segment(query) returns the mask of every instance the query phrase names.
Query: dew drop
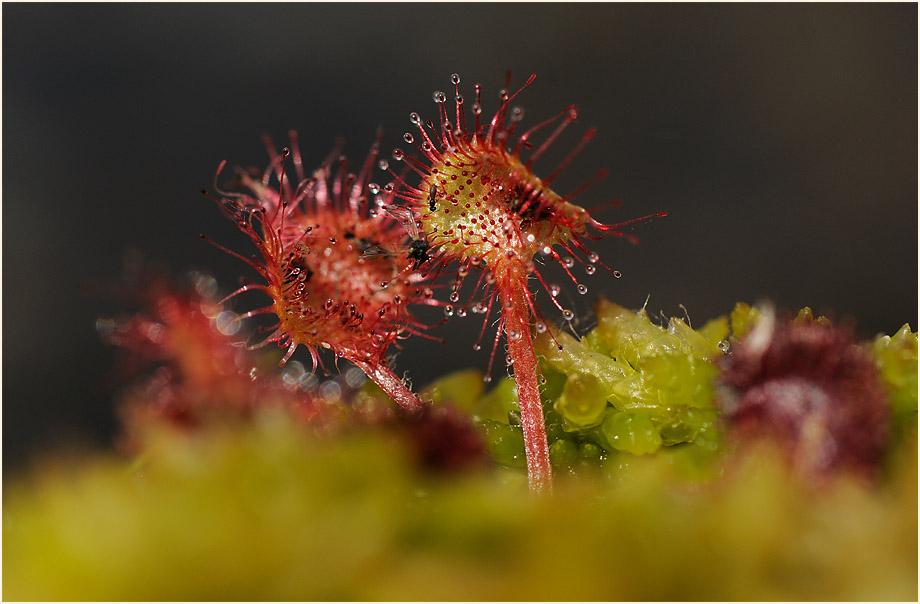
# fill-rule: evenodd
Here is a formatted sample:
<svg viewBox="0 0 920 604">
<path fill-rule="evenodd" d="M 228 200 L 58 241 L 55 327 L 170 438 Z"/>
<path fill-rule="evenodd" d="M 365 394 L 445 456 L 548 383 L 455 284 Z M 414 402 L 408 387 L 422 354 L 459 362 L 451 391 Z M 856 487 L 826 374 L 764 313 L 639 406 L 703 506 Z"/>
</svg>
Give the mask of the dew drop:
<svg viewBox="0 0 920 604">
<path fill-rule="evenodd" d="M 542 249 L 542 253 L 546 255 L 551 255 L 552 252 L 552 248 L 549 246 L 544 246 Z"/>
<path fill-rule="evenodd" d="M 551 296 L 555 298 L 556 297 L 561 293 L 561 289 L 559 285 L 552 284 L 551 286 L 550 284 L 549 292 Z"/>
<path fill-rule="evenodd" d="M 403 139 L 409 144 L 415 143 L 414 142 L 414 138 L 412 134 L 407 132 L 403 134 Z"/>
<path fill-rule="evenodd" d="M 378 168 L 383 171 L 387 171 L 389 167 L 388 161 L 384 159 L 380 159 L 378 163 Z"/>
<path fill-rule="evenodd" d="M 457 73 L 453 73 L 451 76 L 451 82 L 455 85 L 457 85 L 461 82 L 460 77 Z"/>
<path fill-rule="evenodd" d="M 418 113 L 414 112 L 411 112 L 409 118 L 411 123 L 415 125 L 419 125 L 421 123 L 421 119 Z"/>
<path fill-rule="evenodd" d="M 546 332 L 547 328 L 546 324 L 542 322 L 538 322 L 537 324 L 536 322 L 535 328 L 538 333 L 542 333 Z"/>
<path fill-rule="evenodd" d="M 479 103 L 476 103 L 472 104 L 472 110 L 475 115 L 480 115 L 482 111 L 481 105 Z"/>
<path fill-rule="evenodd" d="M 434 102 L 439 103 L 443 103 L 446 101 L 446 97 L 444 93 L 441 91 L 434 91 L 433 94 L 433 98 Z"/>
<path fill-rule="evenodd" d="M 483 376 L 482 381 L 487 384 L 491 382 L 492 379 L 491 376 Z"/>
<path fill-rule="evenodd" d="M 400 148 L 399 150 L 398 148 L 393 150 L 392 155 L 395 160 L 400 161 L 404 158 L 404 153 Z M 411 135 L 409 135 L 409 138 L 411 138 Z"/>
<path fill-rule="evenodd" d="M 587 265 L 585 268 L 585 272 L 590 275 L 594 275 L 596 271 L 596 267 L 591 265 Z"/>
<path fill-rule="evenodd" d="M 445 316 L 450 317 L 454 316 L 454 310 L 453 306 L 449 305 L 448 305 L 444 307 L 444 312 Z"/>
<path fill-rule="evenodd" d="M 574 265 L 574 259 L 568 256 L 562 259 L 563 265 L 567 268 L 572 268 Z"/>
<path fill-rule="evenodd" d="M 509 330 L 508 335 L 509 339 L 515 341 L 520 339 L 521 337 L 521 333 L 516 330 Z"/>
<path fill-rule="evenodd" d="M 730 349 L 731 348 L 730 344 L 728 340 L 722 339 L 717 345 L 720 350 L 724 353 L 727 353 Z"/>
<path fill-rule="evenodd" d="M 616 278 L 620 278 L 622 277 L 622 273 L 620 271 L 616 270 L 614 271 L 613 272 L 613 276 Z"/>
<path fill-rule="evenodd" d="M 588 262 L 592 264 L 596 263 L 599 259 L 599 256 L 595 253 L 590 253 L 587 257 Z"/>
<path fill-rule="evenodd" d="M 588 290 L 586 286 L 582 284 L 578 284 L 577 289 L 578 293 L 582 295 L 586 294 Z"/>
<path fill-rule="evenodd" d="M 563 310 L 563 317 L 568 321 L 572 320 L 574 318 L 574 314 L 571 310 L 565 309 L 567 310 Z"/>
<path fill-rule="evenodd" d="M 394 189 L 394 187 L 392 183 L 387 183 L 389 184 L 385 185 L 384 190 L 388 192 L 392 192 Z"/>
<path fill-rule="evenodd" d="M 467 316 L 468 310 L 464 307 L 459 307 L 456 312 L 457 316 L 462 318 Z"/>
<path fill-rule="evenodd" d="M 474 344 L 473 346 L 473 350 L 476 351 L 477 351 L 481 350 L 481 345 L 477 344 Z"/>
<path fill-rule="evenodd" d="M 528 243 L 532 243 L 534 242 L 536 238 L 534 234 L 531 233 L 526 236 L 526 239 Z"/>
<path fill-rule="evenodd" d="M 372 194 L 376 195 L 380 193 L 380 186 L 376 183 L 373 182 L 368 184 L 368 188 L 371 193 Z"/>
<path fill-rule="evenodd" d="M 459 294 L 457 291 L 453 291 L 450 295 L 449 297 L 450 301 L 455 303 L 459 301 Z"/>
</svg>

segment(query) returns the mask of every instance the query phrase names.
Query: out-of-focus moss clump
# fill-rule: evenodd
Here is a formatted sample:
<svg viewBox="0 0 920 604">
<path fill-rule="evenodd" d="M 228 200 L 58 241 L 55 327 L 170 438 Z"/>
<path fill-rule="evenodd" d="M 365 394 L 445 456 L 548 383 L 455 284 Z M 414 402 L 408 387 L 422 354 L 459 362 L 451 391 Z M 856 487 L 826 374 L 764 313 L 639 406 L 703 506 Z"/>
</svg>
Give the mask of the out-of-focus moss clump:
<svg viewBox="0 0 920 604">
<path fill-rule="evenodd" d="M 734 462 L 715 488 L 693 489 L 674 482 L 674 468 L 660 456 L 639 457 L 617 481 L 566 480 L 558 483 L 553 497 L 534 498 L 521 471 L 479 470 L 444 480 L 421 470 L 396 432 L 367 426 L 324 438 L 308 434 L 301 424 L 278 411 L 262 411 L 249 423 L 190 433 L 157 427 L 147 437 L 147 460 L 138 467 L 112 457 L 56 462 L 4 488 L 3 545 L 3 598 L 14 600 L 493 600 L 915 600 L 917 596 L 917 475 L 915 442 L 900 448 L 897 470 L 884 485 L 866 485 L 842 476 L 818 492 L 803 487 L 769 449 L 754 449 Z"/>
<path fill-rule="evenodd" d="M 678 318 L 658 327 L 644 315 L 601 300 L 597 327 L 580 340 L 556 330 L 537 337 L 544 380 L 542 391 L 551 458 L 557 477 L 552 496 L 535 498 L 528 490 L 514 381 L 504 378 L 486 393 L 480 371 L 450 373 L 421 392 L 434 409 L 414 418 L 401 417 L 379 389 L 369 382 L 334 404 L 254 406 L 250 414 L 205 415 L 192 431 L 162 415 L 134 425 L 142 457 L 51 457 L 25 477 L 4 477 L 3 596 L 9 600 L 917 600 L 917 335 L 907 326 L 891 337 L 879 337 L 870 345 L 887 393 L 896 435 L 887 446 L 886 471 L 874 477 L 844 470 L 810 483 L 785 462 L 780 442 L 762 438 L 728 446 L 713 398 L 726 352 L 757 332 L 765 313 L 745 304 L 695 331 Z M 495 464 L 482 464 L 480 434 Z M 469 460 L 446 455 L 462 444 Z M 820 321 L 804 310 L 795 321 Z"/>
<path fill-rule="evenodd" d="M 892 412 L 892 425 L 898 436 L 906 432 L 916 434 L 918 405 L 918 332 L 911 332 L 910 324 L 905 324 L 894 336 L 880 335 L 872 342 L 872 352 L 878 366 L 881 379 L 887 391 Z"/>
</svg>

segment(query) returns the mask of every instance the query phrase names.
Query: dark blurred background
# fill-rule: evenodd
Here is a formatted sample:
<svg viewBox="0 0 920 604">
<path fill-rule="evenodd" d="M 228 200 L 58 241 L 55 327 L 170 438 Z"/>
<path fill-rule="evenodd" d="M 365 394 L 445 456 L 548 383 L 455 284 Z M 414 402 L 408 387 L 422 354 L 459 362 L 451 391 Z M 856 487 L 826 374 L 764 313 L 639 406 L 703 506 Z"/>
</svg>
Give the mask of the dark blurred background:
<svg viewBox="0 0 920 604">
<path fill-rule="evenodd" d="M 434 117 L 433 89 L 449 90 L 450 73 L 459 72 L 468 99 L 475 81 L 484 87 L 485 113 L 491 115 L 508 68 L 518 85 L 532 72 L 538 79 L 519 99 L 530 125 L 575 102 L 580 117 L 535 169 L 547 174 L 592 124 L 599 133 L 554 187 L 566 193 L 602 167 L 610 177 L 577 199 L 588 207 L 619 197 L 623 207 L 600 214 L 608 223 L 667 209 L 669 217 L 636 225 L 639 247 L 611 237 L 593 246 L 624 278 L 599 273 L 586 281 L 590 295 L 569 302 L 584 318 L 598 293 L 636 309 L 648 299 L 649 314 L 683 315 L 682 303 L 696 326 L 731 309 L 735 302 L 769 300 L 786 309 L 808 305 L 855 321 L 862 337 L 917 324 L 917 4 L 635 5 L 613 4 L 57 5 L 3 4 L 3 450 L 5 471 L 64 442 L 107 445 L 116 426 L 112 391 L 100 385 L 113 366 L 114 353 L 98 341 L 95 318 L 119 310 L 116 303 L 87 284 L 118 281 L 125 253 L 132 249 L 180 274 L 193 268 L 211 271 L 227 292 L 250 269 L 198 239 L 201 232 L 236 249 L 247 250 L 242 234 L 200 195 L 220 161 L 263 167 L 268 163 L 259 135 L 268 132 L 282 145 L 289 128 L 300 131 L 306 166 L 317 167 L 341 135 L 351 158 L 362 159 L 379 125 L 386 130 L 384 150 L 399 146 L 411 111 Z M 471 350 L 479 321 L 459 318 L 437 332 L 450 344 L 412 340 L 396 362 L 398 371 L 410 370 L 417 386 L 454 367 L 486 367 L 488 352 Z"/>
</svg>

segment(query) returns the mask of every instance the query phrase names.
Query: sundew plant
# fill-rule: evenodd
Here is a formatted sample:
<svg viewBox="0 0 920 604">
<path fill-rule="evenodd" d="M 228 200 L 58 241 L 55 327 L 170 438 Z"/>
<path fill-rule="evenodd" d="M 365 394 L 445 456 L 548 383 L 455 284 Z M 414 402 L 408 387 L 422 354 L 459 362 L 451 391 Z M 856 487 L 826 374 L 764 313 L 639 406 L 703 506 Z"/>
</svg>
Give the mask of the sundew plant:
<svg viewBox="0 0 920 604">
<path fill-rule="evenodd" d="M 405 231 L 399 222 L 380 209 L 368 190 L 378 151 L 377 142 L 356 174 L 349 172 L 347 158 L 334 155 L 308 178 L 301 160 L 296 134 L 291 132 L 291 148 L 285 147 L 280 154 L 269 140 L 270 168 L 256 177 L 238 169 L 238 179 L 245 192 L 223 192 L 218 204 L 251 240 L 260 252 L 261 260 L 252 260 L 226 249 L 256 270 L 266 283 L 247 284 L 229 295 L 224 301 L 251 290 L 269 295 L 271 304 L 242 314 L 240 320 L 262 314 L 274 314 L 279 322 L 256 347 L 276 342 L 287 349 L 280 363 L 283 367 L 301 344 L 309 350 L 314 370 L 322 363 L 317 350 L 324 349 L 355 364 L 406 410 L 417 411 L 422 405 L 393 372 L 385 358 L 389 347 L 397 340 L 418 333 L 426 327 L 411 315 L 410 305 L 427 303 L 433 295 L 415 269 L 411 248 L 403 248 Z M 290 155 L 294 163 L 293 181 L 283 165 Z"/>
<path fill-rule="evenodd" d="M 606 175 L 603 169 L 572 191 L 553 188 L 572 161 L 599 161 L 586 152 L 596 130 L 588 127 L 558 162 L 540 163 L 579 117 L 574 106 L 529 123 L 517 101 L 536 89 L 533 75 L 513 92 L 510 74 L 493 107 L 478 84 L 467 88 L 454 73 L 449 92 L 435 91 L 433 116 L 411 111 L 404 146 L 383 157 L 381 132 L 359 162 L 348 161 L 339 144 L 319 166 L 307 166 L 296 132 L 281 149 L 266 135 L 267 168 L 219 165 L 213 184 L 202 192 L 247 238 L 240 247 L 202 238 L 236 259 L 248 274 L 232 288 L 201 271 L 178 276 L 145 263 L 123 285 L 136 306 L 130 314 L 98 318 L 98 335 L 118 352 L 120 436 L 116 453 L 61 456 L 4 485 L 4 598 L 18 600 L 917 600 L 918 333 L 909 325 L 862 341 L 853 324 L 813 312 L 742 301 L 700 325 L 678 317 L 658 319 L 602 296 L 591 296 L 593 316 L 580 323 L 561 292 L 588 296 L 620 278 L 615 261 L 593 252 L 591 241 L 612 235 L 634 245 L 644 226 L 667 213 L 603 222 L 592 185 Z M 444 351 L 439 376 L 426 384 L 400 353 L 421 338 L 434 339 Z M 484 350 L 482 368 L 456 367 L 451 350 L 467 345 Z M 442 324 L 471 314 L 481 318 L 468 338 L 447 335 Z M 568 276 L 563 286 L 546 276 L 550 264 Z M 489 380 L 494 363 L 506 363 L 507 377 Z M 649 235 L 642 245 L 666 245 Z"/>
<path fill-rule="evenodd" d="M 584 208 L 570 203 L 579 193 L 606 174 L 600 171 L 591 181 L 562 197 L 549 187 L 594 134 L 593 128 L 557 167 L 541 179 L 532 170 L 534 164 L 578 114 L 574 106 L 525 130 L 520 126 L 524 110 L 512 104 L 520 93 L 536 79 L 532 75 L 520 90 L 510 95 L 506 88 L 499 93 L 500 107 L 490 119 L 481 122 L 482 107 L 481 86 L 475 85 L 471 121 L 467 122 L 464 96 L 460 93 L 460 75 L 452 74 L 454 109 L 450 110 L 445 92 L 437 91 L 432 95 L 438 107 L 437 121 L 425 120 L 413 111 L 409 119 L 417 129 L 419 141 L 411 132 L 404 135 L 405 142 L 414 146 L 421 160 L 396 149 L 393 158 L 405 161 L 421 180 L 416 186 L 397 176 L 396 195 L 409 203 L 418 224 L 419 232 L 430 248 L 432 263 L 458 264 L 449 302 L 459 304 L 460 287 L 467 278 L 477 279 L 473 301 L 445 308 L 447 315 L 465 308 L 484 315 L 482 332 L 494 311 L 501 317 L 492 349 L 493 359 L 503 330 L 506 336 L 509 367 L 513 369 L 523 431 L 530 484 L 535 491 L 550 489 L 552 474 L 539 390 L 539 371 L 530 332 L 545 332 L 548 326 L 536 300 L 533 282 L 543 289 L 567 321 L 575 317 L 572 310 L 563 308 L 558 301 L 559 287 L 548 283 L 541 275 L 534 260 L 538 253 L 555 260 L 562 266 L 581 295 L 588 290 L 572 273 L 576 257 L 590 276 L 599 265 L 617 276 L 585 244 L 585 240 L 607 232 L 623 236 L 619 228 L 635 220 L 609 225 L 598 222 Z M 549 132 L 524 159 L 520 154 L 543 131 Z"/>
</svg>

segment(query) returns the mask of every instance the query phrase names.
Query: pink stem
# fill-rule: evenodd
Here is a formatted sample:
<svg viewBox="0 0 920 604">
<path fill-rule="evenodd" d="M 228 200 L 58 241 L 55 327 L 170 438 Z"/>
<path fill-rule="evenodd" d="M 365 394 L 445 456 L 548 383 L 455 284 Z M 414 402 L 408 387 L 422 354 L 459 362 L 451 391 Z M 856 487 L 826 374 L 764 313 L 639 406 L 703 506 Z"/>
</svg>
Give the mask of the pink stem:
<svg viewBox="0 0 920 604">
<path fill-rule="evenodd" d="M 537 360 L 530 329 L 530 312 L 524 292 L 526 285 L 526 274 L 517 274 L 508 279 L 509 287 L 500 288 L 503 322 L 516 385 L 522 424 L 530 489 L 536 493 L 549 493 L 552 489 L 552 473 L 545 424 L 539 391 Z"/>
<path fill-rule="evenodd" d="M 383 362 L 375 364 L 353 360 L 352 362 L 359 368 L 402 408 L 409 412 L 419 412 L 424 406 L 412 392 L 408 389 L 400 378 L 394 374 L 391 368 Z"/>
</svg>

